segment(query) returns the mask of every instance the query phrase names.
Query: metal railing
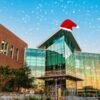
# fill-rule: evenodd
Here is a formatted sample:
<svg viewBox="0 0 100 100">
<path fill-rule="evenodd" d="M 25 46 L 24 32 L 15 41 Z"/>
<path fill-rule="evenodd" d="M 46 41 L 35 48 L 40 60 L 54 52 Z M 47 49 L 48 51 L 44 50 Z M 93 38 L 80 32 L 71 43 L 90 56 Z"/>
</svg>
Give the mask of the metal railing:
<svg viewBox="0 0 100 100">
<path fill-rule="evenodd" d="M 45 75 L 49 76 L 52 75 L 64 75 L 65 74 L 65 70 L 53 70 L 51 71 L 47 71 L 46 70 Z"/>
<path fill-rule="evenodd" d="M 83 75 L 82 74 L 82 73 L 77 72 L 73 70 L 67 70 L 69 69 L 65 70 L 54 70 L 46 71 L 45 74 L 47 76 L 60 75 L 68 75 L 79 78 L 84 79 Z"/>
</svg>

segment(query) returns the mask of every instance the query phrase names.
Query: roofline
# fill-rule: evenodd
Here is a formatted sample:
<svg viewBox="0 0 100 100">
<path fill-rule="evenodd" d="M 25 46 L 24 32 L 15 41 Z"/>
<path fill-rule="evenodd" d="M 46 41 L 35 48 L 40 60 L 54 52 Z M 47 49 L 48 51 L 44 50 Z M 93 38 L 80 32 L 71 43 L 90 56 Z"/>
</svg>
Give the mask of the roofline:
<svg viewBox="0 0 100 100">
<path fill-rule="evenodd" d="M 82 51 L 79 44 L 78 43 L 75 38 L 74 34 L 71 33 L 74 39 L 78 46 L 80 50 L 81 51 Z"/>
<path fill-rule="evenodd" d="M 37 50 L 44 50 L 46 49 L 38 48 L 32 48 L 28 47 L 30 48 L 25 48 L 26 51 L 26 49 Z"/>
<path fill-rule="evenodd" d="M 61 30 L 62 29 L 57 29 L 54 33 L 49 36 L 46 40 L 42 41 L 43 42 L 36 47 L 39 48 L 49 39 L 54 36 L 57 32 Z"/>
<path fill-rule="evenodd" d="M 58 29 L 55 33 L 51 34 L 48 38 L 39 45 L 36 47 L 39 48 L 45 43 L 47 42 L 45 41 L 47 41 L 51 38 L 58 33 L 58 31 L 62 30 L 63 29 Z M 74 37 L 75 36 L 71 33 L 73 32 L 67 31 L 70 32 L 72 36 L 74 39 L 74 40 L 76 43 L 80 51 L 81 51 L 81 49 L 79 45 Z M 66 30 L 65 29 L 65 31 L 66 31 Z"/>
<path fill-rule="evenodd" d="M 17 38 L 22 41 L 22 42 L 28 46 L 28 45 L 25 41 L 20 38 L 10 30 L 4 25 L 0 24 L 0 26 L 1 26 L 11 33 L 12 34 Z"/>
<path fill-rule="evenodd" d="M 81 51 L 77 51 L 74 53 L 79 53 L 88 54 L 99 55 L 100 55 L 100 53 L 97 53 L 85 51 L 79 52 Z"/>
</svg>

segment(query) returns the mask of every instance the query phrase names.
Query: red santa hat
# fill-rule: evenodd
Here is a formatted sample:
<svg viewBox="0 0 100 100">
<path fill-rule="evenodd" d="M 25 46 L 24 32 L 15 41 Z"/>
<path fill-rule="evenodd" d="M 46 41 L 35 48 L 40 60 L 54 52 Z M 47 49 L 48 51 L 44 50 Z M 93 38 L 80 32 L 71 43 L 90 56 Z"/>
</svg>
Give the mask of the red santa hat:
<svg viewBox="0 0 100 100">
<path fill-rule="evenodd" d="M 68 31 L 72 31 L 73 26 L 74 27 L 79 28 L 79 26 L 75 23 L 69 19 L 65 20 L 60 26 L 60 28 Z"/>
</svg>

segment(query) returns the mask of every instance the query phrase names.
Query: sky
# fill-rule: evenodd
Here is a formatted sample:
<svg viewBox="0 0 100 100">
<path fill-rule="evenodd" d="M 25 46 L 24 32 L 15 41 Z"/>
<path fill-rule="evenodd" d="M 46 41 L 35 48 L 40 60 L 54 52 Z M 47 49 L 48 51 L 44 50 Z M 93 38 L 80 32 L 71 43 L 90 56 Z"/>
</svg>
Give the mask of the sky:
<svg viewBox="0 0 100 100">
<path fill-rule="evenodd" d="M 27 42 L 29 47 L 31 48 L 35 48 L 50 36 L 56 32 L 59 29 L 60 25 L 64 20 L 69 19 L 73 20 L 80 28 L 78 29 L 74 28 L 73 30 L 73 34 L 75 38 L 80 46 L 83 52 L 91 52 L 100 53 L 100 0 L 0 0 L 0 24 L 2 24 L 18 36 L 26 42 Z"/>
</svg>

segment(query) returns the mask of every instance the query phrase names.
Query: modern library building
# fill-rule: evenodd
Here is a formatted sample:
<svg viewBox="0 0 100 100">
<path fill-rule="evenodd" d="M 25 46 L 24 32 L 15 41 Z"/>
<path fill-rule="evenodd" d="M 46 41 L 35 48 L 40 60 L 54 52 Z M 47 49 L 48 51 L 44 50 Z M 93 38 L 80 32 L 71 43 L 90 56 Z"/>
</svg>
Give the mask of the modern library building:
<svg viewBox="0 0 100 100">
<path fill-rule="evenodd" d="M 82 51 L 80 47 L 74 37 L 71 30 L 73 26 L 72 27 L 69 22 L 65 22 L 69 20 L 67 20 L 63 22 L 61 26 L 62 28 L 60 29 L 45 41 L 38 46 L 38 49 L 34 49 L 30 48 L 25 49 L 25 57 L 24 59 L 26 64 L 30 67 L 32 71 L 32 75 L 37 78 L 37 81 L 42 80 L 44 81 L 45 87 L 47 91 L 45 91 L 45 94 L 51 96 L 51 97 L 58 95 L 57 97 L 60 96 L 72 95 L 83 96 L 93 96 L 97 97 L 100 96 L 100 54 L 93 53 L 89 53 L 83 52 Z M 64 24 L 66 24 L 65 26 L 68 28 L 63 27 Z M 75 28 L 77 26 L 75 25 L 74 25 Z M 55 100 L 57 100 L 56 97 L 55 98 Z"/>
</svg>

